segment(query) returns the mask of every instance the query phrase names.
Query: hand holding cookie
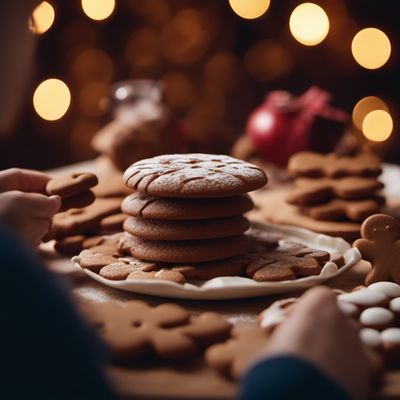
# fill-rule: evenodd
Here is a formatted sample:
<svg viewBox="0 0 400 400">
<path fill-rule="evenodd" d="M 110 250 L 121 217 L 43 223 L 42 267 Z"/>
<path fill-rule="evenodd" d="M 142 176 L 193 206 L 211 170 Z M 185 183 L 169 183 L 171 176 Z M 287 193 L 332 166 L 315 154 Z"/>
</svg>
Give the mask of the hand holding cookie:
<svg viewBox="0 0 400 400">
<path fill-rule="evenodd" d="M 20 235 L 24 240 L 34 246 L 38 246 L 42 238 L 48 231 L 51 225 L 51 219 L 55 213 L 59 210 L 61 204 L 59 196 L 53 196 L 49 197 L 44 194 L 46 185 L 49 180 L 48 176 L 40 172 L 13 168 L 4 171 L 0 171 L 0 219 L 4 222 Z"/>
</svg>

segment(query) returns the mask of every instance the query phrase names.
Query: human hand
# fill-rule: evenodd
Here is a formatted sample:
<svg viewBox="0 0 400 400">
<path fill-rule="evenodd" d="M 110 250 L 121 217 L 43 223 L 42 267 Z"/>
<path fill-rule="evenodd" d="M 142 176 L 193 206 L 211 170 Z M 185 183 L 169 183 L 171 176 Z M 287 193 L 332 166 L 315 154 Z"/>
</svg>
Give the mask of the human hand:
<svg viewBox="0 0 400 400">
<path fill-rule="evenodd" d="M 41 172 L 13 168 L 4 171 L 0 171 L 0 220 L 2 220 L 21 236 L 27 242 L 34 246 L 38 246 L 42 238 L 49 230 L 51 226 L 51 219 L 56 212 L 60 209 L 61 203 L 59 196 L 53 196 L 49 197 L 44 194 L 46 185 L 50 178 Z"/>
<path fill-rule="evenodd" d="M 268 356 L 283 355 L 290 355 L 306 360 L 321 370 L 350 394 L 352 399 L 360 399 L 367 398 L 370 387 L 372 373 L 379 361 L 363 347 L 359 338 L 359 333 L 355 323 L 342 313 L 338 307 L 336 296 L 329 288 L 318 287 L 310 290 L 302 297 L 286 321 L 277 328 L 271 337 L 270 343 L 266 351 Z"/>
</svg>

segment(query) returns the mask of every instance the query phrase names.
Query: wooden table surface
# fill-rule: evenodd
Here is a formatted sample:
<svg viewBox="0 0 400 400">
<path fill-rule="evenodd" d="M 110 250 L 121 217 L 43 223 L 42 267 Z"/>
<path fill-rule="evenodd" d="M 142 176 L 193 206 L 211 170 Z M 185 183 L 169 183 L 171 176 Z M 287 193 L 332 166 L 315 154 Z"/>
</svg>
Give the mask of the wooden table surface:
<svg viewBox="0 0 400 400">
<path fill-rule="evenodd" d="M 199 399 L 233 399 L 237 390 L 237 384 L 226 380 L 205 365 L 201 359 L 193 363 L 173 367 L 165 365 L 154 367 L 141 366 L 137 368 L 127 368 L 112 366 L 108 368 L 109 376 L 121 398 L 134 399 L 186 399 L 190 400 Z M 145 300 L 148 304 L 155 305 L 172 301 L 169 299 L 135 294 L 104 286 L 88 277 L 82 272 L 74 269 L 69 259 L 50 254 L 44 259 L 49 268 L 71 281 L 71 291 L 74 297 L 99 302 L 110 300 L 120 302 L 136 299 Z M 235 300 L 211 301 L 198 301 L 178 300 L 174 302 L 196 313 L 209 310 L 219 312 L 235 324 L 245 325 L 254 323 L 257 316 L 264 308 L 277 299 L 301 294 L 297 292 L 284 295 Z M 350 269 L 327 283 L 328 286 L 346 290 L 363 283 L 363 279 L 369 268 L 369 263 L 361 261 Z M 400 371 L 390 371 L 385 374 L 383 384 L 376 396 L 381 399 L 400 399 Z M 68 167 L 68 170 L 90 170 L 95 171 L 93 164 L 85 163 L 75 167 Z M 62 169 L 56 173 L 66 171 Z"/>
</svg>

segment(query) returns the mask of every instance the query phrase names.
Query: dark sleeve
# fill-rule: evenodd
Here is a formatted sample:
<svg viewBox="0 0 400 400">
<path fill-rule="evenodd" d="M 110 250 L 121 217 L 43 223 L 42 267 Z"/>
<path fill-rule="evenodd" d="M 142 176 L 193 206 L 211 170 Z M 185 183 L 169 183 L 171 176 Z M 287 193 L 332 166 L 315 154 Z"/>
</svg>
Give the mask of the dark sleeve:
<svg viewBox="0 0 400 400">
<path fill-rule="evenodd" d="M 280 356 L 266 359 L 258 363 L 250 369 L 241 383 L 239 400 L 291 400 L 295 399 L 320 400 L 350 400 L 349 395 L 339 386 L 313 365 L 301 359 L 289 356 Z"/>
<path fill-rule="evenodd" d="M 63 285 L 45 269 L 39 258 L 0 223 L 0 272 L 1 282 L 0 291 L 1 311 L 0 336 L 1 358 L 3 370 L 0 388 L 2 398 L 17 399 L 87 399 L 106 400 L 115 398 L 103 374 L 103 366 L 106 354 L 103 345 L 80 319 Z"/>
</svg>

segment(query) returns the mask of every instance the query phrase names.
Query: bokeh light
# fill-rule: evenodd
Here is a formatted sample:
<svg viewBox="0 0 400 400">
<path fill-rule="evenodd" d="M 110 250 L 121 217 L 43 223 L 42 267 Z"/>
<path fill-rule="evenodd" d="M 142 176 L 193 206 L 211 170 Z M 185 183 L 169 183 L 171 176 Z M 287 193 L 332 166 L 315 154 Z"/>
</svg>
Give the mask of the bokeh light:
<svg viewBox="0 0 400 400">
<path fill-rule="evenodd" d="M 31 27 L 34 33 L 40 35 L 48 31 L 53 24 L 55 19 L 55 11 L 53 7 L 49 2 L 43 1 L 33 10 L 32 17 L 33 23 Z"/>
<path fill-rule="evenodd" d="M 377 110 L 382 110 L 387 111 L 389 110 L 385 102 L 381 98 L 374 96 L 367 96 L 358 101 L 353 110 L 352 115 L 353 122 L 356 127 L 361 130 L 364 119 L 366 115 L 372 111 Z"/>
<path fill-rule="evenodd" d="M 36 89 L 33 96 L 33 101 L 34 109 L 40 117 L 46 120 L 53 121 L 62 118 L 69 108 L 71 100 L 71 95 L 68 87 L 62 80 L 51 78 L 40 83 Z"/>
<path fill-rule="evenodd" d="M 259 17 L 263 15 L 268 9 L 270 4 L 270 0 L 229 0 L 230 5 L 234 12 L 241 17 L 245 19 L 254 19 Z"/>
<path fill-rule="evenodd" d="M 367 114 L 362 124 L 362 131 L 365 137 L 371 141 L 380 142 L 387 140 L 390 136 L 393 130 L 393 121 L 391 115 L 387 111 L 381 110 L 374 110 Z"/>
<path fill-rule="evenodd" d="M 115 8 L 115 0 L 81 0 L 81 5 L 84 12 L 88 17 L 94 20 L 98 21 L 107 19 L 113 12 Z"/>
<path fill-rule="evenodd" d="M 329 20 L 327 15 L 323 9 L 319 5 L 312 3 L 303 3 L 296 7 L 293 11 L 290 17 L 289 24 L 290 30 L 295 39 L 302 44 L 309 46 L 317 45 L 323 41 L 329 32 Z"/>
<path fill-rule="evenodd" d="M 389 59 L 391 52 L 391 44 L 389 39 L 384 32 L 376 28 L 365 28 L 357 33 L 352 40 L 351 48 L 353 56 L 359 65 L 367 69 L 376 69 L 382 67 Z"/>
</svg>

